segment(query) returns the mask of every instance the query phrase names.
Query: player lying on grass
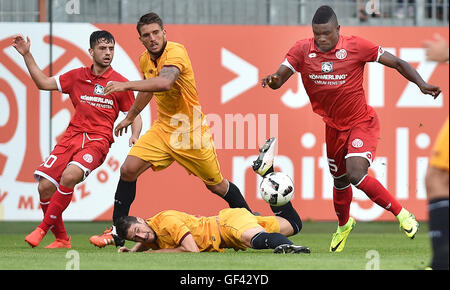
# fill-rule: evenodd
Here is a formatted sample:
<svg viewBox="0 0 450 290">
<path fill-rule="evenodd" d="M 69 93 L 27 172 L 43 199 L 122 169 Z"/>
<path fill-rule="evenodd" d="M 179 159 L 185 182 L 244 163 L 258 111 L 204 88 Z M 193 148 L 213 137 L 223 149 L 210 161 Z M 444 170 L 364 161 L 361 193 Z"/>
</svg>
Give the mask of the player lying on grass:
<svg viewBox="0 0 450 290">
<path fill-rule="evenodd" d="M 116 229 L 119 236 L 124 239 L 136 242 L 135 246 L 130 249 L 124 246 L 119 248 L 117 252 L 223 252 L 227 248 L 232 248 L 236 250 L 245 250 L 249 247 L 255 249 L 274 249 L 274 253 L 310 253 L 310 249 L 303 246 L 294 245 L 287 237 L 296 234 L 302 228 L 302 223 L 296 211 L 290 206 L 294 210 L 288 215 L 284 215 L 289 219 L 279 216 L 256 216 L 244 208 L 229 208 L 221 210 L 217 216 L 200 217 L 174 210 L 163 211 L 146 220 L 140 217 L 126 216 L 119 218 L 116 224 Z"/>
</svg>

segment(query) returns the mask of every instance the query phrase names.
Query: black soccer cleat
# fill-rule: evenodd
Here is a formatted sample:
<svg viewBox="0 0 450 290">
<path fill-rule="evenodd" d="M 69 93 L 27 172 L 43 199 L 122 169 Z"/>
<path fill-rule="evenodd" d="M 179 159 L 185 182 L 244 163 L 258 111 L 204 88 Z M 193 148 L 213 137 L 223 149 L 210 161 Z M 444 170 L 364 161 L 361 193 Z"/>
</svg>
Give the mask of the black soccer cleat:
<svg viewBox="0 0 450 290">
<path fill-rule="evenodd" d="M 274 249 L 274 253 L 279 254 L 285 254 L 289 253 L 293 254 L 302 253 L 310 254 L 311 252 L 309 248 L 307 247 L 302 246 L 298 246 L 291 244 L 283 244 L 278 246 Z"/>
</svg>

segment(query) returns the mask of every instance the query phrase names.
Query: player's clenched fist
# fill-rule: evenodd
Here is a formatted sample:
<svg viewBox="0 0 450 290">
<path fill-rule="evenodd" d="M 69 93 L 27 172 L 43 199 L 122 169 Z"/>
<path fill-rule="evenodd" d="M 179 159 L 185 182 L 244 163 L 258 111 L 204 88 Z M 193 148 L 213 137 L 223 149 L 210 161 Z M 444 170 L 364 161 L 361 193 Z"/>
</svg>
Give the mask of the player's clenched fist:
<svg viewBox="0 0 450 290">
<path fill-rule="evenodd" d="M 280 86 L 278 84 L 280 80 L 280 76 L 279 75 L 275 73 L 265 77 L 265 78 L 262 79 L 261 84 L 264 89 L 267 85 L 268 86 L 274 89 Z"/>
</svg>

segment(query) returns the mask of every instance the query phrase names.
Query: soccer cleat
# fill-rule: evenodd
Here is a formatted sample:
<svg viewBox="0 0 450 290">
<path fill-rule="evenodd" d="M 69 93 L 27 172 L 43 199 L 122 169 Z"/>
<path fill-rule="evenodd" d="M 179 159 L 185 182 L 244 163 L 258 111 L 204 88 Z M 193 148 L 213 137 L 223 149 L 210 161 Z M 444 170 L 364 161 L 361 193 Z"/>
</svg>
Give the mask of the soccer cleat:
<svg viewBox="0 0 450 290">
<path fill-rule="evenodd" d="M 70 241 L 71 239 L 69 236 L 69 240 L 59 239 L 57 239 L 53 242 L 44 248 L 50 249 L 63 248 L 72 248 Z"/>
<path fill-rule="evenodd" d="M 301 253 L 305 253 L 309 254 L 311 252 L 309 248 L 302 246 L 298 246 L 291 244 L 283 244 L 278 246 L 274 249 L 274 253 L 279 254 L 284 254 L 289 253 L 294 254 Z"/>
<path fill-rule="evenodd" d="M 346 242 L 347 239 L 350 233 L 356 225 L 356 221 L 351 217 L 350 217 L 346 225 L 338 228 L 338 230 L 333 234 L 332 240 L 330 246 L 330 252 L 340 252 L 344 249 Z M 339 228 L 343 228 L 342 227 L 345 227 L 345 229 L 341 230 Z"/>
<path fill-rule="evenodd" d="M 113 227 L 109 227 L 111 228 L 105 230 L 103 234 L 91 236 L 89 239 L 90 243 L 97 247 L 102 248 L 108 245 L 123 246 L 125 241 L 121 239 L 116 235 L 112 233 L 113 229 Z"/>
<path fill-rule="evenodd" d="M 47 233 L 40 228 L 38 226 L 36 229 L 25 237 L 25 241 L 32 247 L 37 247 L 40 243 L 46 234 Z"/>
<path fill-rule="evenodd" d="M 276 141 L 277 139 L 274 137 L 270 137 L 260 149 L 260 153 L 258 157 L 253 163 L 252 167 L 255 172 L 264 177 L 264 176 L 269 169 L 273 167 L 274 152 Z"/>
<path fill-rule="evenodd" d="M 397 218 L 400 224 L 400 229 L 404 231 L 408 238 L 413 239 L 414 239 L 417 232 L 419 228 L 419 224 L 414 215 L 405 209 L 403 208 L 397 216 Z"/>
</svg>

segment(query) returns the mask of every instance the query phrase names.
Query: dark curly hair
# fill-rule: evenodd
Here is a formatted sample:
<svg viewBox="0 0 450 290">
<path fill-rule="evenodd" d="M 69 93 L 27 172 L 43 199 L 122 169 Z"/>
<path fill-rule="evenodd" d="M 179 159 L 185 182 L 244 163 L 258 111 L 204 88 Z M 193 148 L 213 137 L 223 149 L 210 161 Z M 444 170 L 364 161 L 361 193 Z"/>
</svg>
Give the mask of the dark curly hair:
<svg viewBox="0 0 450 290">
<path fill-rule="evenodd" d="M 109 42 L 115 43 L 115 40 L 112 34 L 109 32 L 105 30 L 97 30 L 99 31 L 94 31 L 90 36 L 90 48 L 93 49 L 95 45 L 101 41 L 106 41 L 104 42 L 111 43 Z"/>
</svg>

